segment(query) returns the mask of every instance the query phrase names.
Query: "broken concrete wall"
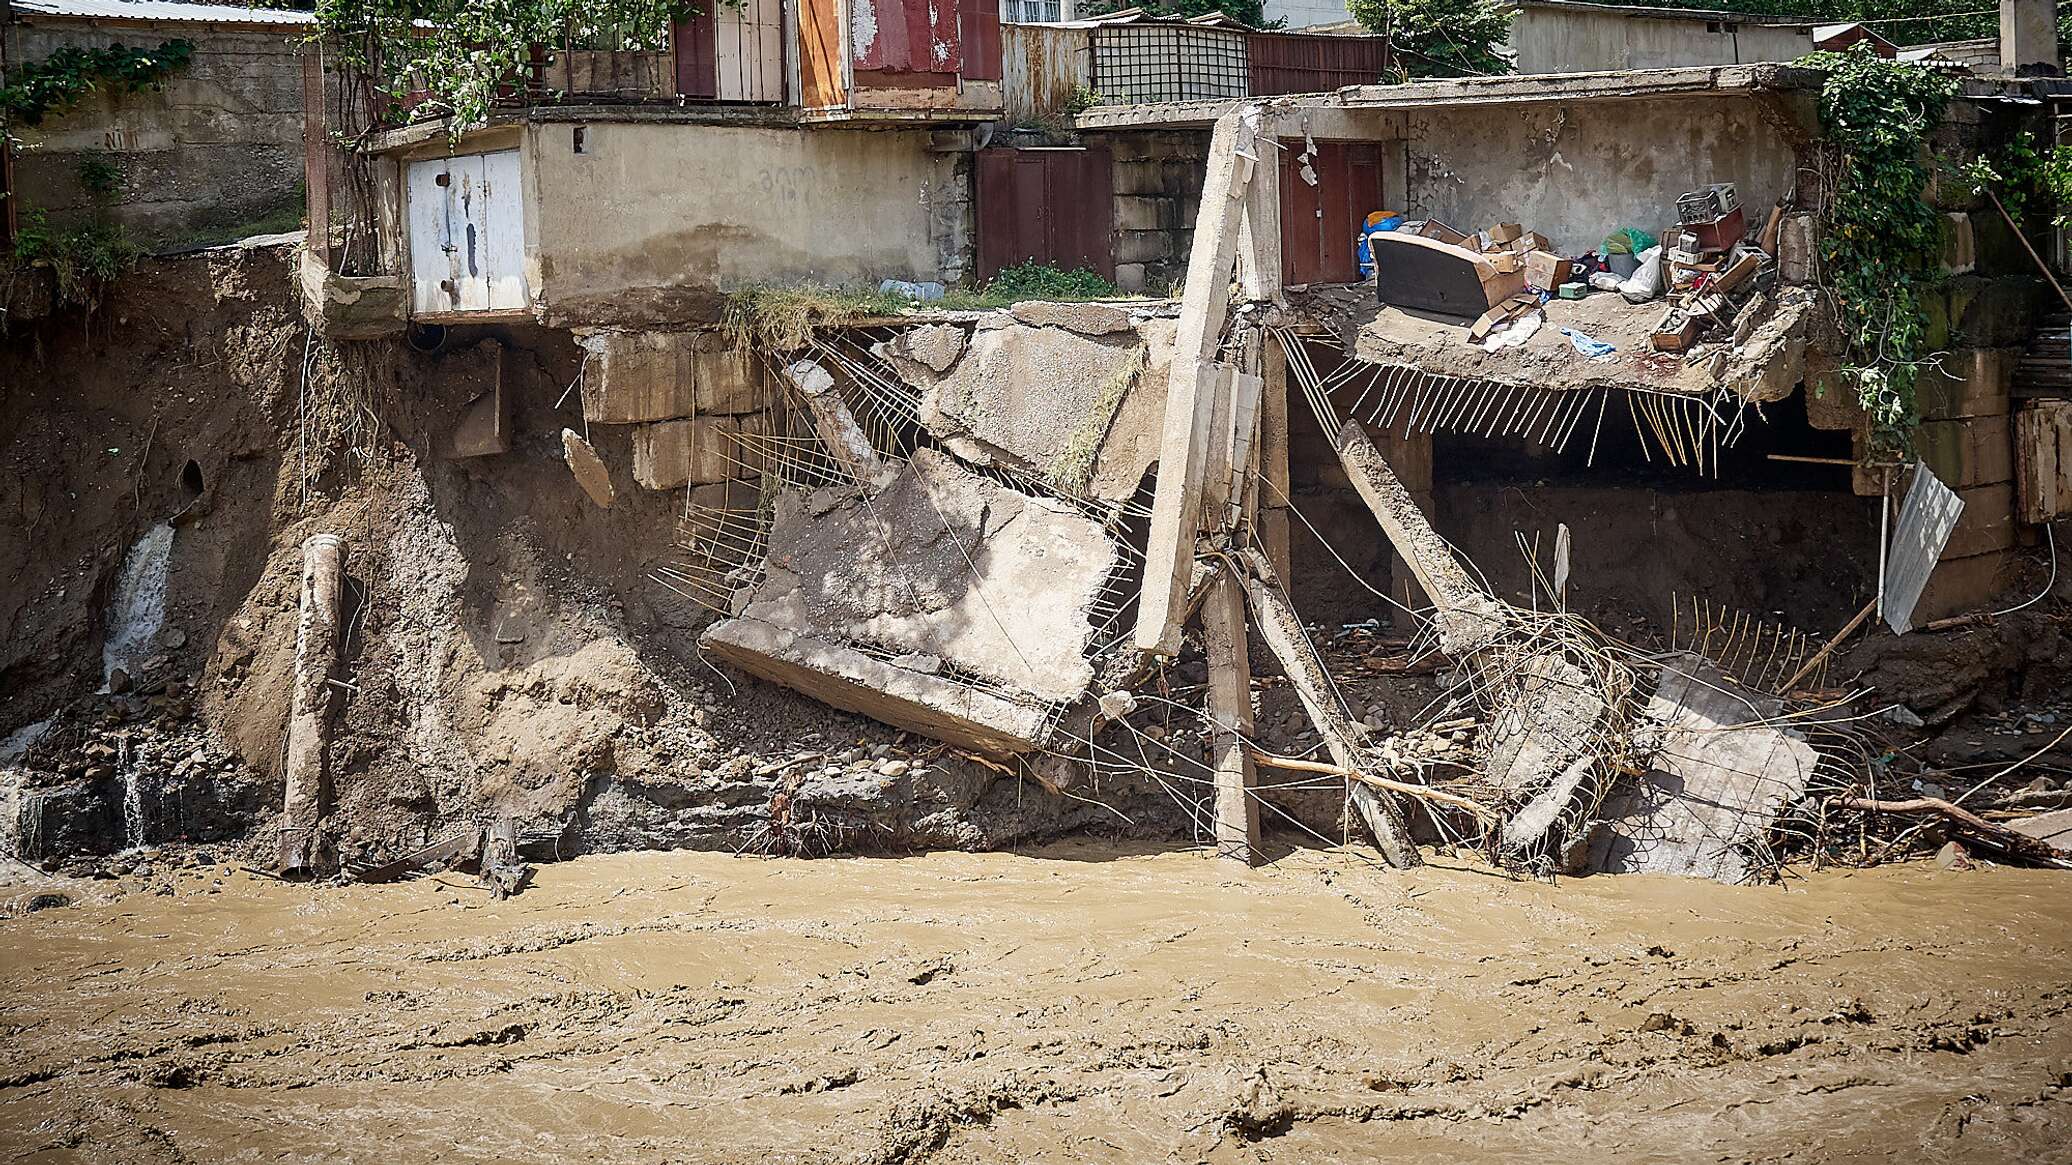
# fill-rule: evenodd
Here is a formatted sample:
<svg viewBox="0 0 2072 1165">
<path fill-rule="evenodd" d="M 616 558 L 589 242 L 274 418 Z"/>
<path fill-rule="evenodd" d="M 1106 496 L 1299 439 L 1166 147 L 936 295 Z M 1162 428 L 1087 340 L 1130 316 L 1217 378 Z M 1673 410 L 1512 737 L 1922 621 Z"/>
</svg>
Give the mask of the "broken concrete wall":
<svg viewBox="0 0 2072 1165">
<path fill-rule="evenodd" d="M 945 324 L 913 329 L 880 346 L 879 352 L 919 394 L 920 421 L 954 453 L 978 465 L 1000 467 L 1031 475 L 1071 494 L 1119 503 L 1132 495 L 1157 454 L 1167 370 L 1172 358 L 1174 323 L 1161 308 L 1145 309 L 1112 304 L 1031 302 L 980 317 L 969 336 Z"/>
<path fill-rule="evenodd" d="M 959 273 L 945 264 L 938 233 L 967 218 L 968 180 L 960 179 L 956 155 L 934 151 L 928 130 L 858 132 L 615 120 L 584 124 L 534 123 L 526 127 L 528 277 L 551 324 L 632 326 L 716 320 L 722 292 L 758 282 L 803 282 L 873 287 L 882 279 L 941 280 Z"/>
<path fill-rule="evenodd" d="M 715 329 L 672 332 L 595 331 L 581 336 L 585 357 L 580 387 L 585 420 L 592 424 L 632 425 L 635 480 L 649 489 L 668 490 L 756 478 L 763 437 L 772 432 L 769 410 L 775 401 L 775 390 L 763 362 Z"/>
</svg>

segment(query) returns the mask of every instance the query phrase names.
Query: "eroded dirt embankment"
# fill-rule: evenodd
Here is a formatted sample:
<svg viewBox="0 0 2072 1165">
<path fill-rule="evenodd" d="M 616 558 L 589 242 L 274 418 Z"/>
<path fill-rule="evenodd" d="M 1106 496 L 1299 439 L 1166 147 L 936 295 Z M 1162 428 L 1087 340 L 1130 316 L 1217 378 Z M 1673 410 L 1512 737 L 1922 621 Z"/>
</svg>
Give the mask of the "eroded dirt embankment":
<svg viewBox="0 0 2072 1165">
<path fill-rule="evenodd" d="M 1455 865 L 1394 874 L 1350 853 L 1304 852 L 1246 874 L 1196 855 L 1075 846 L 1031 856 L 944 853 L 900 860 L 778 861 L 683 853 L 597 857 L 544 868 L 534 890 L 499 904 L 461 879 L 317 890 L 200 869 L 176 876 L 172 891 L 49 910 L 0 924 L 0 1141 L 16 1160 L 405 1159 L 655 1161 L 854 1161 L 1515 1159 L 1529 1153 L 1604 1160 L 2045 1160 L 2072 1137 L 2072 904 L 2060 873 L 1892 868 L 1753 890 L 1645 876 L 1528 885 Z"/>
</svg>

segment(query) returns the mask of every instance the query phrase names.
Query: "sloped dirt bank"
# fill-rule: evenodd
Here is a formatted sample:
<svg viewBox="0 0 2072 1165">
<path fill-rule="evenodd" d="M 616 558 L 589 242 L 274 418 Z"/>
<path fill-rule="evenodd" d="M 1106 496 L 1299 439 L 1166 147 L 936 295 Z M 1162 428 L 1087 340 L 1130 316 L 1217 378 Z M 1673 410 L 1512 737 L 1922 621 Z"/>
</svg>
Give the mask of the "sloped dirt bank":
<svg viewBox="0 0 2072 1165">
<path fill-rule="evenodd" d="M 2050 872 L 1892 868 L 1753 889 L 1647 876 L 1531 885 L 1454 864 L 1391 873 L 1370 853 L 1304 851 L 1243 875 L 1198 854 L 1075 844 L 1038 851 L 803 862 L 695 854 L 606 855 L 548 867 L 523 897 L 496 903 L 463 879 L 328 890 L 260 882 L 210 866 L 160 878 L 167 888 L 14 918 L 0 960 L 0 1139 L 18 1160 L 392 1159 L 797 1162 L 1512 1160 L 1549 1154 L 1609 1160 L 2049 1160 L 2072 1135 L 2072 1003 L 2058 968 L 2072 955 L 2072 905 Z"/>
<path fill-rule="evenodd" d="M 0 339 L 0 847 L 45 864 L 148 845 L 229 842 L 263 853 L 281 802 L 282 741 L 294 658 L 302 540 L 323 531 L 347 542 L 343 649 L 324 846 L 342 861 L 378 861 L 504 815 L 553 852 L 793 844 L 783 830 L 807 825 L 820 849 L 995 845 L 1088 828 L 1171 837 L 1179 810 L 1155 784 L 1103 790 L 1118 810 L 1052 795 L 889 730 L 713 666 L 695 647 L 703 613 L 649 578 L 670 553 L 682 496 L 635 486 L 627 438 L 603 427 L 590 435 L 618 479 L 619 504 L 600 510 L 584 496 L 562 460 L 561 428 L 584 426 L 571 393 L 578 353 L 567 334 L 529 327 L 454 330 L 439 340 L 324 343 L 310 334 L 291 296 L 290 249 L 273 246 L 150 263 L 120 283 L 92 320 L 60 319 Z M 465 459 L 450 456 L 456 419 L 495 376 L 497 345 L 511 409 L 508 453 Z M 157 553 L 145 602 L 126 599 L 140 545 Z M 113 676 L 108 644 L 130 644 Z"/>
</svg>

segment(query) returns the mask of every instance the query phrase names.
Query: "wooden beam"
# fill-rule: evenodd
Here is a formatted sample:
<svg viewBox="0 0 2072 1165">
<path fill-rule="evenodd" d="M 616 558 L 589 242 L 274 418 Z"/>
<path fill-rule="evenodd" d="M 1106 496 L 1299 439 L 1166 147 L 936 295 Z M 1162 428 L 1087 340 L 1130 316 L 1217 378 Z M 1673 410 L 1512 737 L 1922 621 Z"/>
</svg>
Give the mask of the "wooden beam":
<svg viewBox="0 0 2072 1165">
<path fill-rule="evenodd" d="M 1239 145 L 1250 146 L 1254 127 L 1241 109 L 1220 116 L 1213 133 L 1170 371 L 1156 489 L 1146 551 L 1144 580 L 1134 641 L 1139 650 L 1165 656 L 1177 654 L 1182 630 L 1178 613 L 1184 602 L 1195 551 L 1214 402 L 1219 380 L 1214 368 L 1226 319 L 1249 172 L 1238 164 Z"/>
<path fill-rule="evenodd" d="M 1253 626 L 1281 666 L 1339 768 L 1364 771 L 1358 744 L 1362 734 L 1337 696 L 1321 659 L 1302 631 L 1300 621 L 1282 593 L 1270 565 L 1257 550 L 1247 550 L 1243 556 L 1247 571 L 1244 585 L 1254 619 Z M 1422 866 L 1422 857 L 1410 837 L 1396 796 L 1361 780 L 1349 785 L 1352 804 L 1372 833 L 1385 858 L 1398 869 Z"/>
</svg>

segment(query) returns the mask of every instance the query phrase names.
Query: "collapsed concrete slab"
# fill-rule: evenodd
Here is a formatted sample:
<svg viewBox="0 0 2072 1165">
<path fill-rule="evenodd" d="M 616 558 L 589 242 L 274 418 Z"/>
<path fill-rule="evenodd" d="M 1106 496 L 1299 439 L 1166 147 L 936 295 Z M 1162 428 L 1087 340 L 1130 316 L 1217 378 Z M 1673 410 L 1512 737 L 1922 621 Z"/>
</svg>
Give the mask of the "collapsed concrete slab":
<svg viewBox="0 0 2072 1165">
<path fill-rule="evenodd" d="M 764 576 L 737 606 L 737 614 L 706 631 L 706 646 L 744 669 L 825 702 L 952 743 L 999 754 L 1038 748 L 1055 709 L 1082 698 L 1093 681 L 1094 614 L 1122 552 L 1101 524 L 1058 501 L 1021 492 L 970 471 L 938 451 L 919 450 L 885 488 L 866 498 L 848 490 L 790 491 L 777 495 Z"/>
<path fill-rule="evenodd" d="M 1710 878 L 1731 884 L 1746 881 L 1757 866 L 1754 852 L 1783 808 L 1804 795 L 1819 758 L 1815 748 L 1793 734 L 1765 723 L 1782 712 L 1778 700 L 1745 690 L 1700 656 L 1683 654 L 1669 660 L 1644 714 L 1659 725 L 1658 751 L 1651 767 L 1636 783 L 1607 799 L 1602 809 L 1607 822 L 1592 843 L 1590 867 L 1607 872 L 1651 872 Z"/>
</svg>

